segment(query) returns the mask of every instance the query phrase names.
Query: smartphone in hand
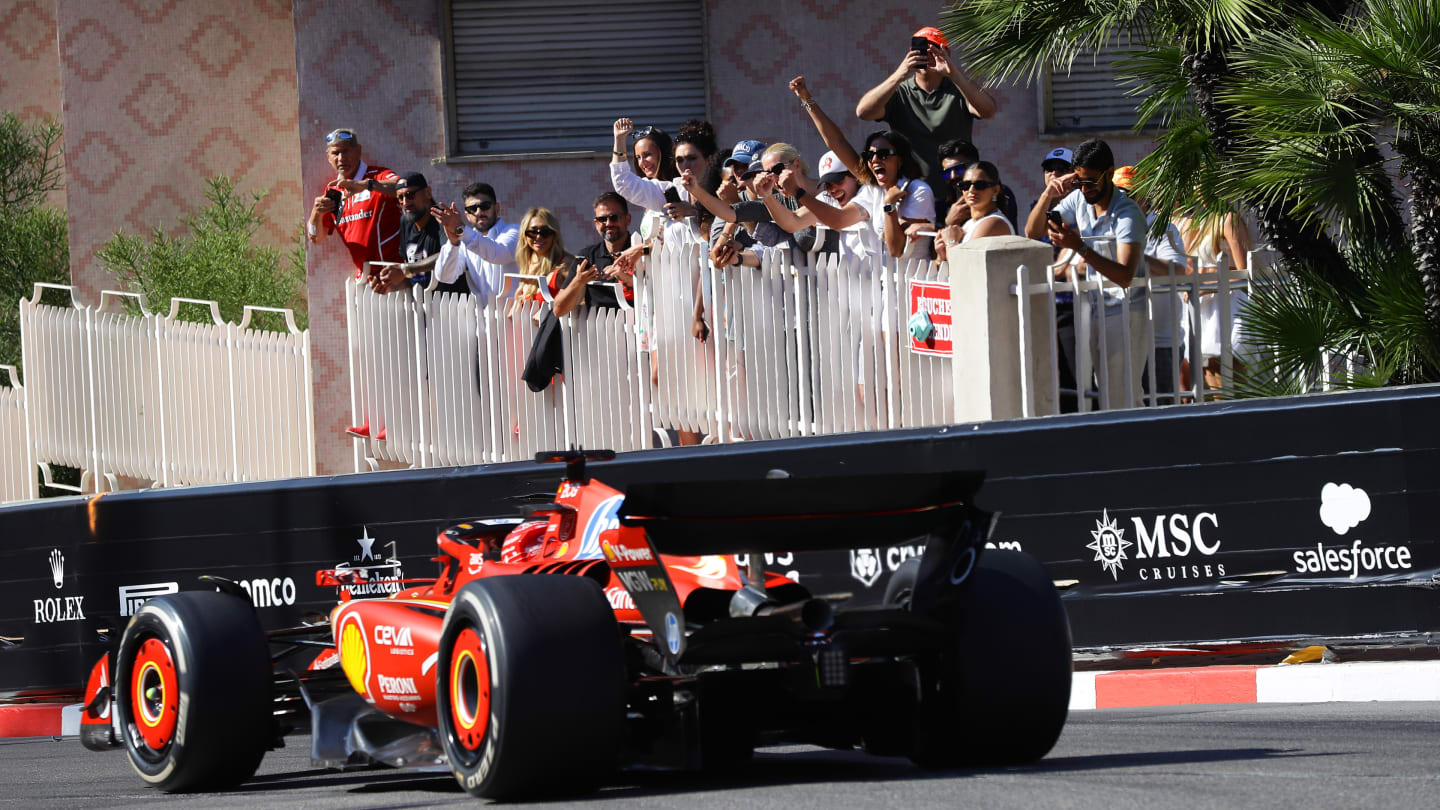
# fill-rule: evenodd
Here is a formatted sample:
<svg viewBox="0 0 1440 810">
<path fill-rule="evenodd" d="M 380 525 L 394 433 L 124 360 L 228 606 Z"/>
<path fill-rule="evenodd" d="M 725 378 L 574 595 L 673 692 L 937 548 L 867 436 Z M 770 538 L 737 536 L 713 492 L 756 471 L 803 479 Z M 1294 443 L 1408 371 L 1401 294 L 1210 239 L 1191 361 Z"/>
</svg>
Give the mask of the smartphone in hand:
<svg viewBox="0 0 1440 810">
<path fill-rule="evenodd" d="M 1047 213 L 1047 219 L 1052 226 L 1058 229 L 1063 228 L 1064 222 L 1063 217 L 1057 212 L 1052 210 Z"/>
<path fill-rule="evenodd" d="M 673 204 L 678 204 L 682 202 L 678 190 L 672 185 L 665 189 L 664 195 L 667 202 Z"/>
</svg>

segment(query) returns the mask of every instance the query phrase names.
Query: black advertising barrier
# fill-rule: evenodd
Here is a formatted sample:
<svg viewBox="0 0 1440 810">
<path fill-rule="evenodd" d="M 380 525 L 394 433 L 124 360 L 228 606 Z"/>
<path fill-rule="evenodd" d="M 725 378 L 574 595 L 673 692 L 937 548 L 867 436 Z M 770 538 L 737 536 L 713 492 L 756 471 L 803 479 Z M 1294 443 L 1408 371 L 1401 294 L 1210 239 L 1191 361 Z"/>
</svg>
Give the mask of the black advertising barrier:
<svg viewBox="0 0 1440 810">
<path fill-rule="evenodd" d="M 1440 626 L 1440 556 L 1431 522 L 1440 470 L 1440 386 L 1050 418 L 632 453 L 590 469 L 606 482 L 752 479 L 778 468 L 795 475 L 973 469 L 986 471 L 978 505 L 1002 513 L 991 542 L 1036 554 L 1063 587 L 1077 648 L 1102 648 L 1226 641 L 1390 636 L 1409 643 L 1425 643 Z M 316 568 L 396 558 L 397 576 L 433 576 L 434 533 L 461 517 L 514 515 L 521 503 L 550 501 L 562 468 L 522 463 L 479 467 L 405 471 L 111 494 L 95 499 L 74 498 L 0 507 L 0 638 L 0 697 L 73 689 L 136 604 L 155 594 L 202 587 L 195 577 L 207 573 L 241 581 L 271 627 L 326 614 L 336 595 L 313 584 Z M 878 603 L 890 574 L 919 548 L 898 547 L 771 557 L 768 567 L 791 573 L 817 592 L 853 591 L 855 603 Z M 745 510 L 716 486 L 716 509 Z M 398 589 L 396 582 L 381 582 L 376 592 Z"/>
</svg>

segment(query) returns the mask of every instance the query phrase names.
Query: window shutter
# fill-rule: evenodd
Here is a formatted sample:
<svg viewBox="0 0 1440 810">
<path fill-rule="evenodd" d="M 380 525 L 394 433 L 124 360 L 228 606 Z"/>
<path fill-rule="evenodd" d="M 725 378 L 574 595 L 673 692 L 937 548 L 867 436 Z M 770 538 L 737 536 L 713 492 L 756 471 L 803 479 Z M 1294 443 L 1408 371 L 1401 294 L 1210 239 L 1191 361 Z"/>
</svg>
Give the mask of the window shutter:
<svg viewBox="0 0 1440 810">
<path fill-rule="evenodd" d="M 1112 40 L 1111 44 L 1097 56 L 1094 52 L 1082 52 L 1075 58 L 1068 73 L 1051 72 L 1048 80 L 1049 96 L 1047 131 L 1105 131 L 1130 130 L 1137 121 L 1136 112 L 1141 99 L 1126 94 L 1131 85 L 1119 84 L 1113 73 L 1113 64 L 1122 57 L 1117 43 Z"/>
<path fill-rule="evenodd" d="M 633 119 L 637 128 L 657 125 L 673 136 L 684 119 L 706 117 L 706 87 L 702 0 L 618 0 L 606 4 L 557 0 L 452 0 L 450 21 L 454 154 L 516 153 L 574 151 L 611 151 L 613 120 L 624 115 Z"/>
</svg>

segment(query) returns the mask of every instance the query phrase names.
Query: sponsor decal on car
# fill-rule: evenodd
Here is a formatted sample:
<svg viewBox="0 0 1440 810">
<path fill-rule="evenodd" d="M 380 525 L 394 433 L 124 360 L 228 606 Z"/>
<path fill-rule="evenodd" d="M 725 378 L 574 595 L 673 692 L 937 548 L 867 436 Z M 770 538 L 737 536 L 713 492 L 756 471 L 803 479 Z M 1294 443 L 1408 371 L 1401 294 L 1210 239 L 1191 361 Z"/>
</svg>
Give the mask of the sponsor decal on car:
<svg viewBox="0 0 1440 810">
<path fill-rule="evenodd" d="M 118 590 L 119 605 L 121 618 L 131 616 L 148 600 L 157 596 L 179 593 L 178 582 L 173 582 L 153 583 L 136 585 L 120 586 Z"/>
<path fill-rule="evenodd" d="M 681 632 L 678 619 L 672 611 L 665 614 L 665 631 L 667 644 L 668 648 L 673 656 L 679 653 L 681 642 Z"/>
<path fill-rule="evenodd" d="M 602 532 L 619 528 L 618 511 L 624 499 L 623 495 L 617 494 L 602 501 L 593 511 L 582 534 L 581 545 L 575 556 L 576 560 L 597 559 L 604 556 L 600 543 Z"/>
<path fill-rule="evenodd" d="M 1150 561 L 1135 566 L 1134 572 L 1141 581 L 1174 581 L 1218 578 L 1226 574 L 1225 564 L 1204 560 L 1217 554 L 1222 544 L 1215 534 L 1220 527 L 1218 515 L 1212 512 L 1186 513 L 1164 513 L 1150 517 L 1130 516 L 1134 540 L 1126 538 L 1127 528 L 1121 525 L 1120 518 L 1112 518 L 1104 508 L 1091 533 L 1092 542 L 1085 546 L 1095 552 L 1094 560 L 1117 581 L 1126 568 L 1126 561 Z M 1186 562 L 1198 554 L 1197 562 Z M 1155 560 L 1166 560 L 1158 565 Z"/>
<path fill-rule="evenodd" d="M 605 593 L 612 610 L 637 610 L 633 598 L 626 589 L 620 587 L 610 586 L 605 589 Z"/>
<path fill-rule="evenodd" d="M 391 655 L 414 655 L 412 628 L 408 627 L 396 627 L 388 625 L 376 624 L 373 631 L 373 638 L 376 644 L 387 648 Z"/>
<path fill-rule="evenodd" d="M 377 673 L 375 677 L 378 684 L 379 696 L 382 700 L 401 701 L 419 697 L 419 693 L 413 677 L 404 676 L 398 677 L 392 677 Z"/>
<path fill-rule="evenodd" d="M 614 572 L 630 593 L 638 593 L 668 591 L 668 585 L 664 577 L 652 577 L 644 570 L 618 570 Z"/>
<path fill-rule="evenodd" d="M 851 549 L 850 556 L 850 568 L 851 576 L 867 588 L 873 587 L 883 573 L 883 568 L 880 556 L 880 549 L 874 548 Z"/>
<path fill-rule="evenodd" d="M 46 597 L 33 600 L 34 624 L 44 624 L 85 620 L 83 604 L 84 595 L 72 596 Z M 58 549 L 52 549 L 48 557 L 49 574 L 56 589 L 64 588 L 64 554 Z"/>
</svg>

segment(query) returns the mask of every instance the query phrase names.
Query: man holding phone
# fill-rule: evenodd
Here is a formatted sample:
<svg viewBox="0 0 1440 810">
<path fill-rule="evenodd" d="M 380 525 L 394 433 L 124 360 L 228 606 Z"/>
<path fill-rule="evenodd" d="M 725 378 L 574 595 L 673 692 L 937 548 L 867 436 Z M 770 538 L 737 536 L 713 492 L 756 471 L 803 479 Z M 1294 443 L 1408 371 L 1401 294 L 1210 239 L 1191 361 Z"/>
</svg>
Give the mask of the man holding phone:
<svg viewBox="0 0 1440 810">
<path fill-rule="evenodd" d="M 368 261 L 397 262 L 401 260 L 401 211 L 394 198 L 398 175 L 385 167 L 369 166 L 361 157 L 361 146 L 355 130 L 341 128 L 326 134 L 326 156 L 337 177 L 328 183 L 324 192 L 314 200 L 307 224 L 307 234 L 310 242 L 320 242 L 337 230 L 348 251 L 359 275 Z"/>
<path fill-rule="evenodd" d="M 576 265 L 573 274 L 555 294 L 553 310 L 557 316 L 567 315 L 583 301 L 587 306 L 616 308 L 620 306 L 611 284 L 620 284 L 627 302 L 633 302 L 633 271 L 628 261 L 616 263 L 617 258 L 630 247 L 631 239 L 630 229 L 631 217 L 628 204 L 624 198 L 614 191 L 606 191 L 594 200 L 594 226 L 601 239 L 575 255 Z"/>
<path fill-rule="evenodd" d="M 1071 272 L 1083 270 L 1089 279 L 1098 275 L 1111 282 L 1093 303 L 1103 303 L 1109 408 L 1142 405 L 1142 374 L 1147 342 L 1145 288 L 1128 288 L 1135 276 L 1145 274 L 1143 262 L 1147 228 L 1145 215 L 1136 202 L 1113 184 L 1115 170 L 1113 152 L 1105 141 L 1096 138 L 1082 143 L 1075 151 L 1072 172 L 1051 179 L 1026 220 L 1026 236 L 1033 239 L 1048 235 L 1053 246 L 1073 252 Z M 1126 368 L 1122 301 L 1129 297 L 1130 368 Z M 1071 325 L 1068 337 L 1062 328 L 1058 338 L 1073 369 L 1075 335 Z M 1098 332 L 1090 336 L 1093 356 L 1098 356 Z M 1124 398 L 1127 375 L 1132 383 L 1130 400 Z M 1102 238 L 1092 245 L 1086 238 Z"/>
<path fill-rule="evenodd" d="M 971 79 L 961 68 L 950 61 L 948 39 L 936 27 L 924 27 L 915 32 L 910 41 L 910 48 L 895 72 L 861 98 L 856 108 L 856 115 L 864 121 L 884 121 L 910 139 L 915 157 L 932 189 L 945 188 L 938 153 L 940 144 L 955 139 L 972 141 L 973 120 L 992 118 L 998 110 L 998 104 L 991 94 Z"/>
</svg>

